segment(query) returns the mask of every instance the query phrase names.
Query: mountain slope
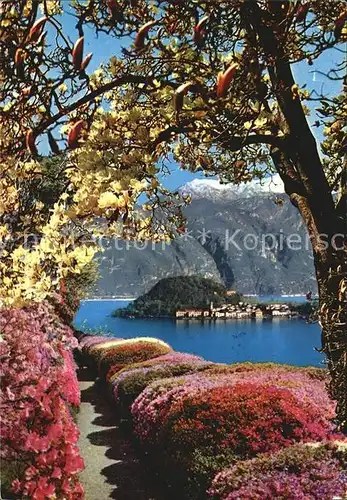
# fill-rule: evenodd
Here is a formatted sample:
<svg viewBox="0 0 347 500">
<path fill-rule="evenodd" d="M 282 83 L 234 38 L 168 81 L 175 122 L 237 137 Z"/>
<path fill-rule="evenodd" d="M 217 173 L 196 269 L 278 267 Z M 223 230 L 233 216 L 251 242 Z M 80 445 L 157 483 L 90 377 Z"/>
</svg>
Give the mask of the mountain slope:
<svg viewBox="0 0 347 500">
<path fill-rule="evenodd" d="M 221 203 L 209 200 L 197 200 L 189 206 L 187 212 L 189 228 L 193 237 L 198 239 L 215 261 L 221 276 L 227 288 L 234 288 L 243 293 L 256 293 L 261 295 L 305 293 L 315 285 L 313 266 L 309 244 L 306 235 L 306 231 L 296 210 L 287 198 L 280 207 L 267 197 L 258 197 L 234 200 L 227 203 Z M 303 248 L 299 249 L 299 244 L 293 244 L 300 239 Z"/>
<path fill-rule="evenodd" d="M 181 275 L 199 275 L 205 278 L 209 278 L 222 282 L 217 266 L 213 258 L 197 240 L 193 239 L 186 241 L 181 237 L 168 244 L 153 244 L 149 242 L 141 248 L 132 242 L 114 241 L 112 246 L 104 251 L 99 257 L 101 277 L 95 292 L 96 296 L 137 296 L 147 291 L 162 278 Z"/>
<path fill-rule="evenodd" d="M 153 245 L 149 243 L 143 248 L 137 248 L 124 242 L 118 242 L 118 246 L 106 250 L 101 257 L 101 277 L 98 287 L 97 295 L 132 295 L 137 296 L 147 291 L 163 277 L 183 275 L 198 275 L 202 277 L 222 281 L 228 289 L 237 289 L 240 293 L 275 294 L 290 294 L 305 293 L 309 290 L 316 291 L 312 257 L 309 240 L 304 226 L 298 212 L 283 193 L 283 187 L 276 177 L 273 182 L 267 181 L 261 185 L 255 182 L 237 187 L 228 185 L 220 186 L 215 180 L 195 180 L 181 188 L 182 193 L 190 193 L 193 201 L 185 210 L 188 221 L 187 233 L 174 241 L 169 245 Z M 274 202 L 277 195 L 284 201 L 280 206 Z"/>
</svg>

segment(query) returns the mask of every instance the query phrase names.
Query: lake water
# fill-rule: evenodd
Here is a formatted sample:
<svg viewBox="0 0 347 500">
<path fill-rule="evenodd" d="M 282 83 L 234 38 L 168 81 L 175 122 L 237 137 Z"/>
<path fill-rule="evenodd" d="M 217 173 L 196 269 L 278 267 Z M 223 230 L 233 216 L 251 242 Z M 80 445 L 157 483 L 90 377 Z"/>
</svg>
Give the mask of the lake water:
<svg viewBox="0 0 347 500">
<path fill-rule="evenodd" d="M 323 366 L 324 357 L 313 348 L 320 347 L 320 327 L 316 324 L 307 324 L 303 321 L 294 319 L 254 320 L 219 320 L 212 322 L 188 321 L 164 319 L 152 320 L 113 318 L 111 314 L 115 309 L 126 306 L 129 302 L 118 300 L 95 300 L 91 301 L 83 301 L 75 319 L 75 325 L 79 328 L 95 329 L 107 331 L 118 337 L 127 338 L 138 336 L 149 336 L 159 338 L 169 343 L 175 350 L 199 355 L 210 361 L 229 363 L 247 361 L 259 362 L 270 361 L 301 366 Z M 285 300 L 292 301 L 292 297 Z"/>
</svg>

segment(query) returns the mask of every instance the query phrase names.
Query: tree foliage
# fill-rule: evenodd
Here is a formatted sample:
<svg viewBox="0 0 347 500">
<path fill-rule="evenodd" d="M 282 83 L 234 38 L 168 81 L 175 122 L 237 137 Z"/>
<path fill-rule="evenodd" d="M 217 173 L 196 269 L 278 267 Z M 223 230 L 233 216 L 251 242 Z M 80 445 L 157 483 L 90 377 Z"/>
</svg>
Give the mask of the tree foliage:
<svg viewBox="0 0 347 500">
<path fill-rule="evenodd" d="M 299 121 L 306 124 L 307 102 L 313 97 L 309 90 L 299 89 L 291 74 L 290 65 L 304 60 L 310 64 L 326 50 L 335 47 L 344 39 L 343 24 L 345 17 L 343 2 L 248 2 L 237 0 L 227 4 L 222 1 L 204 2 L 158 1 L 150 3 L 140 0 L 129 2 L 103 1 L 71 2 L 23 0 L 19 2 L 6 1 L 1 8 L 1 153 L 4 166 L 1 176 L 2 297 L 10 303 L 43 298 L 70 272 L 76 272 L 94 256 L 93 245 L 81 240 L 86 228 L 98 217 L 107 217 L 109 233 L 130 237 L 146 238 L 160 234 L 172 236 L 171 223 L 180 218 L 179 207 L 166 198 L 168 194 L 159 183 L 158 176 L 172 160 L 193 171 L 203 169 L 206 174 L 218 174 L 222 180 L 241 182 L 280 168 L 290 195 L 300 204 L 300 195 L 292 185 L 298 184 L 314 198 L 323 183 L 326 188 L 326 204 L 334 209 L 327 181 L 335 188 L 341 175 L 342 149 L 338 140 L 343 133 L 343 98 L 325 99 L 320 112 L 329 125 L 323 151 L 335 157 L 326 180 L 320 170 L 305 183 L 307 165 L 294 166 L 298 139 L 293 133 Z M 83 54 L 84 34 L 89 25 L 98 35 L 120 38 L 127 46 L 120 57 L 113 57 L 93 73 L 88 74 L 89 55 Z M 68 145 L 70 154 L 57 157 L 47 171 L 38 154 L 44 136 L 55 156 Z M 51 170 L 60 174 L 60 187 L 53 205 L 44 197 L 44 189 L 51 180 Z M 134 216 L 134 204 L 143 192 L 148 196 L 147 215 Z M 65 27 L 69 8 L 76 19 L 76 29 L 69 31 Z M 276 157 L 285 153 L 292 170 L 278 166 Z M 42 197 L 33 196 L 32 188 L 43 186 Z M 336 79 L 343 72 L 342 62 L 340 67 L 332 70 Z M 334 113 L 341 117 L 331 124 Z M 160 218 L 154 214 L 160 204 Z M 29 237 L 34 232 L 40 239 Z"/>
</svg>

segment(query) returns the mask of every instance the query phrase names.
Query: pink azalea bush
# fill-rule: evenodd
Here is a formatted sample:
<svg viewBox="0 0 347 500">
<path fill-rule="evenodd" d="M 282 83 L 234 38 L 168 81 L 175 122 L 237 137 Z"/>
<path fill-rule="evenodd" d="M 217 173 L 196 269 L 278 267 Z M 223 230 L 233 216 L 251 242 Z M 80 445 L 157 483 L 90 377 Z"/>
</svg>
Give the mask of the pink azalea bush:
<svg viewBox="0 0 347 500">
<path fill-rule="evenodd" d="M 0 314 L 0 332 L 3 340 L 1 353 L 2 363 L 1 396 L 2 418 L 1 424 L 2 464 L 6 481 L 12 481 L 12 490 L 18 497 L 39 500 L 50 498 L 79 499 L 83 498 L 83 489 L 78 480 L 78 474 L 83 468 L 83 461 L 77 448 L 78 430 L 71 416 L 70 408 L 79 404 L 80 398 L 74 363 L 71 352 L 77 343 L 70 328 L 63 325 L 50 306 L 46 304 L 41 304 L 22 309 L 1 309 Z"/>
<path fill-rule="evenodd" d="M 150 365 L 147 361 L 143 363 L 138 363 L 125 368 L 112 378 L 114 400 L 127 410 L 137 397 L 151 382 L 164 378 L 183 375 L 184 374 L 201 372 L 212 366 L 213 364 L 197 357 L 177 353 L 160 356 L 152 360 Z"/>
<path fill-rule="evenodd" d="M 123 345 L 109 350 L 100 358 L 99 369 L 101 374 L 107 374 L 111 368 L 112 369 L 108 377 L 130 364 L 156 358 L 156 357 L 167 353 L 171 351 L 171 347 L 166 344 L 155 343 L 151 342 L 134 342 L 133 344 Z"/>
<path fill-rule="evenodd" d="M 159 356 L 155 358 L 144 361 L 139 363 L 135 363 L 123 369 L 122 371 L 132 370 L 133 368 L 142 367 L 149 367 L 158 364 L 164 363 L 166 364 L 173 363 L 175 364 L 181 362 L 198 361 L 196 360 L 202 361 L 206 361 L 200 356 L 187 353 L 172 351 L 167 354 Z M 116 378 L 120 375 L 117 373 Z M 215 365 L 213 362 L 211 365 Z"/>
<path fill-rule="evenodd" d="M 62 396 L 69 404 L 77 407 L 80 403 L 80 393 L 79 386 L 76 374 L 76 365 L 71 350 L 62 349 L 62 356 L 64 363 L 62 366 L 60 375 L 60 383 L 62 394 Z"/>
<path fill-rule="evenodd" d="M 180 455 L 189 448 L 193 450 L 200 447 L 209 447 L 212 443 L 216 453 L 226 449 L 232 449 L 235 456 L 244 457 L 254 456 L 259 453 L 274 451 L 298 441 L 320 441 L 327 437 L 327 431 L 318 409 L 307 404 L 302 404 L 290 391 L 273 386 L 266 386 L 257 383 L 241 382 L 234 385 L 217 386 L 205 392 L 200 391 L 181 399 L 173 404 L 162 420 L 158 437 L 159 445 L 165 442 L 168 449 L 172 443 L 174 449 L 181 449 Z"/>
<path fill-rule="evenodd" d="M 78 354 L 79 364 L 87 366 L 94 374 L 96 377 L 98 372 L 97 367 L 97 361 L 92 353 L 92 348 L 96 346 L 104 344 L 111 340 L 110 336 L 96 335 L 85 335 L 79 339 L 79 345 Z M 114 339 L 113 337 L 111 338 L 115 340 L 121 340 L 119 339 Z"/>
<path fill-rule="evenodd" d="M 131 406 L 131 411 L 135 433 L 142 441 L 155 444 L 157 435 L 166 414 L 175 403 L 197 393 L 207 393 L 213 388 L 218 387 L 222 387 L 227 384 L 232 384 L 232 380 L 231 375 L 227 373 L 217 374 L 212 371 L 207 370 L 202 373 L 185 375 L 181 377 L 174 377 L 162 379 L 151 383 L 138 397 Z"/>
<path fill-rule="evenodd" d="M 212 500 L 269 500 L 277 497 L 283 500 L 331 500 L 336 497 L 345 498 L 347 491 L 347 446 L 340 449 L 338 445 L 331 443 L 319 446 L 301 445 L 296 445 L 270 455 L 262 455 L 255 459 L 236 463 L 235 465 L 217 474 L 208 491 L 208 497 Z"/>
<path fill-rule="evenodd" d="M 126 366 L 112 375 L 108 376 L 108 380 L 112 385 L 122 373 L 132 369 L 150 367 L 163 363 L 168 364 L 172 363 L 175 364 L 180 362 L 199 361 L 205 361 L 202 357 L 191 354 L 184 353 L 172 351 L 167 354 L 160 355 L 154 358 L 149 359 L 144 361 L 133 363 Z M 211 366 L 215 365 L 214 363 L 210 362 Z"/>
<path fill-rule="evenodd" d="M 120 339 L 110 338 L 106 341 L 94 344 L 86 348 L 87 355 L 97 368 L 99 373 L 102 377 L 106 376 L 109 381 L 113 375 L 132 363 L 142 362 L 172 352 L 172 348 L 166 343 L 158 339 L 146 337 L 139 337 L 131 339 Z"/>
<path fill-rule="evenodd" d="M 331 421 L 334 415 L 334 403 L 329 397 L 325 387 L 325 379 L 324 370 L 309 370 L 277 365 L 247 364 L 231 365 L 230 369 L 226 366 L 216 365 L 202 373 L 160 380 L 149 385 L 134 402 L 131 409 L 135 432 L 142 440 L 154 440 L 163 418 L 173 404 L 198 392 L 206 393 L 216 387 L 232 386 L 242 382 L 260 383 L 266 386 L 274 386 L 286 389 L 296 396 L 300 404 L 309 404 L 316 407 L 324 422 L 327 432 L 333 432 L 334 427 Z"/>
<path fill-rule="evenodd" d="M 316 406 L 325 420 L 325 425 L 332 430 L 334 427 L 332 421 L 335 415 L 335 409 L 336 403 L 330 399 L 326 390 L 326 385 L 329 379 L 327 370 L 319 368 L 301 368 L 285 365 L 280 365 L 272 363 L 242 363 L 234 365 L 217 367 L 209 371 L 212 373 L 229 374 L 233 384 L 234 383 L 249 381 L 248 382 L 260 383 L 265 386 L 275 386 L 279 388 L 287 389 L 295 395 L 302 404 L 308 404 Z"/>
<path fill-rule="evenodd" d="M 215 473 L 238 460 L 265 452 L 271 452 L 300 441 L 320 441 L 336 437 L 335 429 L 331 419 L 334 415 L 334 404 L 329 398 L 325 388 L 326 376 L 324 370 L 298 368 L 278 365 L 246 364 L 230 365 L 215 365 L 199 373 L 162 379 L 149 384 L 131 405 L 131 412 L 134 431 L 142 444 L 154 456 L 159 454 L 159 467 L 165 467 L 165 474 L 169 481 L 180 483 L 183 490 L 189 493 L 189 499 L 198 498 Z M 242 393 L 243 387 L 247 394 Z"/>
</svg>

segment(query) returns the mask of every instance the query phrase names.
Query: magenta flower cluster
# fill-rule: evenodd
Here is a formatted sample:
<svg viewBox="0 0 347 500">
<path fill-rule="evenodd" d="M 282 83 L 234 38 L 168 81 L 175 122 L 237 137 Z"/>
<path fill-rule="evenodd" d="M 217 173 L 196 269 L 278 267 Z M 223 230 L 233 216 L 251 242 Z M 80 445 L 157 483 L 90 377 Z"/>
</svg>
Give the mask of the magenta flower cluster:
<svg viewBox="0 0 347 500">
<path fill-rule="evenodd" d="M 139 396 L 132 405 L 131 412 L 133 418 L 134 432 L 142 441 L 148 441 L 155 442 L 157 434 L 160 429 L 160 423 L 164 419 L 166 414 L 174 404 L 184 399 L 197 393 L 207 392 L 216 387 L 222 387 L 229 379 L 229 375 L 217 376 L 204 371 L 203 373 L 191 374 L 180 377 L 172 377 L 159 380 L 150 384 Z"/>
<path fill-rule="evenodd" d="M 268 456 L 261 456 L 252 460 L 240 462 L 231 467 L 224 470 L 216 475 L 208 492 L 208 497 L 212 500 L 269 500 L 274 498 L 300 500 L 330 500 L 334 498 L 345 498 L 347 491 L 347 472 L 345 467 L 347 456 L 346 448 L 340 451 L 337 445 L 329 443 L 317 447 L 308 445 L 295 445 Z"/>
<path fill-rule="evenodd" d="M 31 498 L 35 500 L 43 500 L 48 498 L 82 499 L 84 494 L 83 489 L 78 480 L 78 473 L 85 467 L 77 449 L 78 430 L 73 420 L 70 409 L 80 403 L 80 396 L 74 363 L 71 350 L 78 345 L 69 327 L 63 325 L 50 306 L 46 304 L 41 304 L 22 309 L 1 309 L 0 314 L 1 352 L 2 368 L 1 395 L 2 419 L 1 423 L 2 467 L 6 474 L 12 481 L 12 491 L 21 498 Z"/>
</svg>

